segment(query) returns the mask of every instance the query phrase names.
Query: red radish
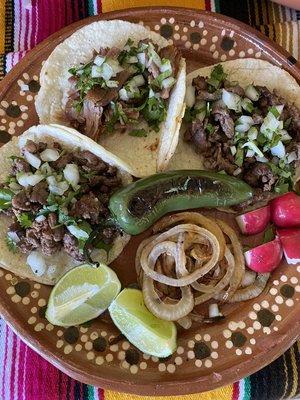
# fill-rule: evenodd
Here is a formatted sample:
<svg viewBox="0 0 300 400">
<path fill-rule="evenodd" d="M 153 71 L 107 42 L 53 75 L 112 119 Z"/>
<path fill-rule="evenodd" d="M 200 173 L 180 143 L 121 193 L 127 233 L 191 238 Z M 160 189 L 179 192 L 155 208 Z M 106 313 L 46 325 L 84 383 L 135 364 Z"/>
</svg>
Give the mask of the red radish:
<svg viewBox="0 0 300 400">
<path fill-rule="evenodd" d="M 267 273 L 273 271 L 279 264 L 281 260 L 283 254 L 281 245 L 280 241 L 277 237 L 276 239 L 270 242 L 263 244 L 248 251 L 244 253 L 246 263 L 249 268 L 254 271 L 258 273 Z"/>
<path fill-rule="evenodd" d="M 289 192 L 275 199 L 271 203 L 271 219 L 275 224 L 276 226 L 285 228 L 292 227 L 300 226 L 300 196 L 299 196 L 293 192 Z"/>
<path fill-rule="evenodd" d="M 266 227 L 270 220 L 271 211 L 269 205 L 266 206 L 252 211 L 251 211 L 236 217 L 236 220 L 242 233 L 248 235 L 256 234 L 263 231 Z"/>
<path fill-rule="evenodd" d="M 279 229 L 277 230 L 277 234 L 281 242 L 286 260 L 288 264 L 300 264 L 300 229 L 294 229 Z"/>
</svg>

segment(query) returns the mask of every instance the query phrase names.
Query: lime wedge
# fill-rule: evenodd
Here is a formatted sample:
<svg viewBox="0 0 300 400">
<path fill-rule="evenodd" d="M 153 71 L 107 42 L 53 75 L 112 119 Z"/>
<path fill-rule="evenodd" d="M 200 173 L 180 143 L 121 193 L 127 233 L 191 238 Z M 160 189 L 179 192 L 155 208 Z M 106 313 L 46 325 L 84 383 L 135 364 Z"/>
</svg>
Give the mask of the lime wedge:
<svg viewBox="0 0 300 400">
<path fill-rule="evenodd" d="M 83 264 L 73 269 L 64 275 L 55 286 L 51 292 L 46 313 L 46 317 L 51 324 L 66 327 L 81 324 L 97 317 L 107 309 L 110 304 L 120 291 L 121 285 L 116 273 L 106 265 L 102 264 L 98 267 L 91 264 Z"/>
<path fill-rule="evenodd" d="M 143 296 L 140 290 L 127 288 L 123 290 L 114 300 L 109 307 L 110 316 L 117 327 L 126 337 L 130 342 L 143 352 L 158 357 L 166 357 L 172 354 L 176 349 L 176 338 L 177 334 L 175 325 L 173 322 L 161 320 L 152 314 L 146 307 L 143 300 Z"/>
</svg>

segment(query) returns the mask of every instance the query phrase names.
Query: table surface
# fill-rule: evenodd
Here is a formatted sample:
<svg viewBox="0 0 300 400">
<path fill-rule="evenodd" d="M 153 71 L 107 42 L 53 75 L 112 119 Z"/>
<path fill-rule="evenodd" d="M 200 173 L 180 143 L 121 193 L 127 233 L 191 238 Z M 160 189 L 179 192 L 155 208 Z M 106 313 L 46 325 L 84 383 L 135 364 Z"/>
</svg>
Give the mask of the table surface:
<svg viewBox="0 0 300 400">
<path fill-rule="evenodd" d="M 52 33 L 73 22 L 91 15 L 131 7 L 153 5 L 183 6 L 214 11 L 236 18 L 255 27 L 289 51 L 296 59 L 300 59 L 300 12 L 274 3 L 268 0 L 101 0 L 0 0 L 0 79 L 33 47 Z M 142 399 L 143 397 L 107 391 L 82 384 L 60 372 L 23 343 L 0 318 L 0 400 L 58 400 L 105 399 L 109 400 Z M 211 399 L 222 400 L 232 399 L 271 400 L 294 398 L 300 398 L 300 340 L 281 357 L 259 372 L 236 383 L 214 391 L 200 394 L 172 397 L 172 399 L 207 400 Z"/>
</svg>

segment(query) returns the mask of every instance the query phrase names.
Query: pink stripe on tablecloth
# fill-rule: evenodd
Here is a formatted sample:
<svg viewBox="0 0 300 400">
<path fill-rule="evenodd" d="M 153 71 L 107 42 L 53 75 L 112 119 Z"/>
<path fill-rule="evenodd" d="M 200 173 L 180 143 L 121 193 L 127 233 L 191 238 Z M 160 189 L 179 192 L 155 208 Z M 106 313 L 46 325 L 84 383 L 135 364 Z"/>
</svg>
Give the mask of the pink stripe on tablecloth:
<svg viewBox="0 0 300 400">
<path fill-rule="evenodd" d="M 24 47 L 25 49 L 29 49 L 31 48 L 30 37 L 31 39 L 32 24 L 32 14 L 33 10 L 32 9 L 32 5 L 25 10 L 26 16 L 26 25 L 28 28 L 24 39 L 26 40 L 26 43 L 24 43 Z"/>
<path fill-rule="evenodd" d="M 8 341 L 7 326 L 5 326 L 4 337 L 5 335 L 5 344 L 4 359 L 3 366 L 7 364 L 7 355 L 8 347 L 7 345 Z M 5 385 L 6 383 L 5 378 L 5 374 L 6 368 L 5 368 L 2 375 L 2 399 L 6 398 L 5 397 Z"/>
<path fill-rule="evenodd" d="M 24 360 L 22 378 L 22 388 L 23 400 L 26 400 L 26 374 L 27 360 L 29 348 L 22 343 L 21 344 L 21 349 L 24 348 Z"/>
<path fill-rule="evenodd" d="M 15 377 L 16 363 L 15 358 L 16 348 L 15 350 L 16 343 L 16 339 L 15 335 L 12 335 L 12 337 L 11 341 L 12 341 L 10 348 L 12 356 L 12 360 L 14 360 L 14 362 L 12 362 L 10 374 L 10 392 L 12 395 L 12 399 L 14 399 L 15 395 Z"/>
<path fill-rule="evenodd" d="M 21 369 L 19 369 L 19 365 L 24 365 L 24 351 L 21 351 L 21 343 L 20 339 L 16 336 L 17 348 L 17 354 L 16 365 L 18 366 L 15 380 L 17 389 L 17 398 L 21 400 L 22 390 L 23 387 L 22 382 L 22 374 L 23 376 Z"/>
<path fill-rule="evenodd" d="M 19 21 L 19 35 L 18 44 L 18 48 L 14 50 L 16 50 L 19 51 L 21 48 L 22 35 L 23 23 L 22 19 L 23 17 L 23 9 L 22 0 L 19 0 L 19 6 L 20 14 Z"/>
</svg>

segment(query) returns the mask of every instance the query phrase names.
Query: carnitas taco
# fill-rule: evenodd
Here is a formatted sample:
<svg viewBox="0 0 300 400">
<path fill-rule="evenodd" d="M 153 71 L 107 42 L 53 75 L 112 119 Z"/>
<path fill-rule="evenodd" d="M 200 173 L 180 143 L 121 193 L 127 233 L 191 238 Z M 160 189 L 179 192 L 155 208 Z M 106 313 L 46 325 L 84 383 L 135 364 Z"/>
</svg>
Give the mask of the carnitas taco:
<svg viewBox="0 0 300 400">
<path fill-rule="evenodd" d="M 300 88 L 297 82 L 288 72 L 265 61 L 254 59 L 238 59 L 195 70 L 187 76 L 186 109 L 179 145 L 171 162 L 170 168 L 201 168 L 223 172 L 242 179 L 254 188 L 254 196 L 250 203 L 264 202 L 277 195 L 293 189 L 299 176 L 300 144 Z M 240 206 L 245 207 L 247 203 Z"/>
<path fill-rule="evenodd" d="M 78 30 L 54 49 L 42 68 L 40 76 L 41 88 L 36 99 L 36 107 L 41 123 L 57 123 L 76 128 L 82 133 L 96 141 L 130 165 L 135 176 L 145 176 L 165 169 L 177 146 L 180 126 L 184 110 L 185 82 L 185 61 L 178 50 L 159 34 L 151 31 L 140 25 L 119 20 L 95 22 Z"/>
<path fill-rule="evenodd" d="M 108 205 L 110 195 L 117 189 L 131 182 L 132 178 L 120 160 L 100 146 L 74 130 L 72 134 L 61 126 L 39 125 L 31 128 L 1 148 L 0 227 L 0 265 L 16 274 L 46 284 L 54 284 L 63 274 L 77 265 L 89 260 L 101 261 L 109 263 L 120 254 L 130 237 L 108 223 L 110 216 Z"/>
</svg>

